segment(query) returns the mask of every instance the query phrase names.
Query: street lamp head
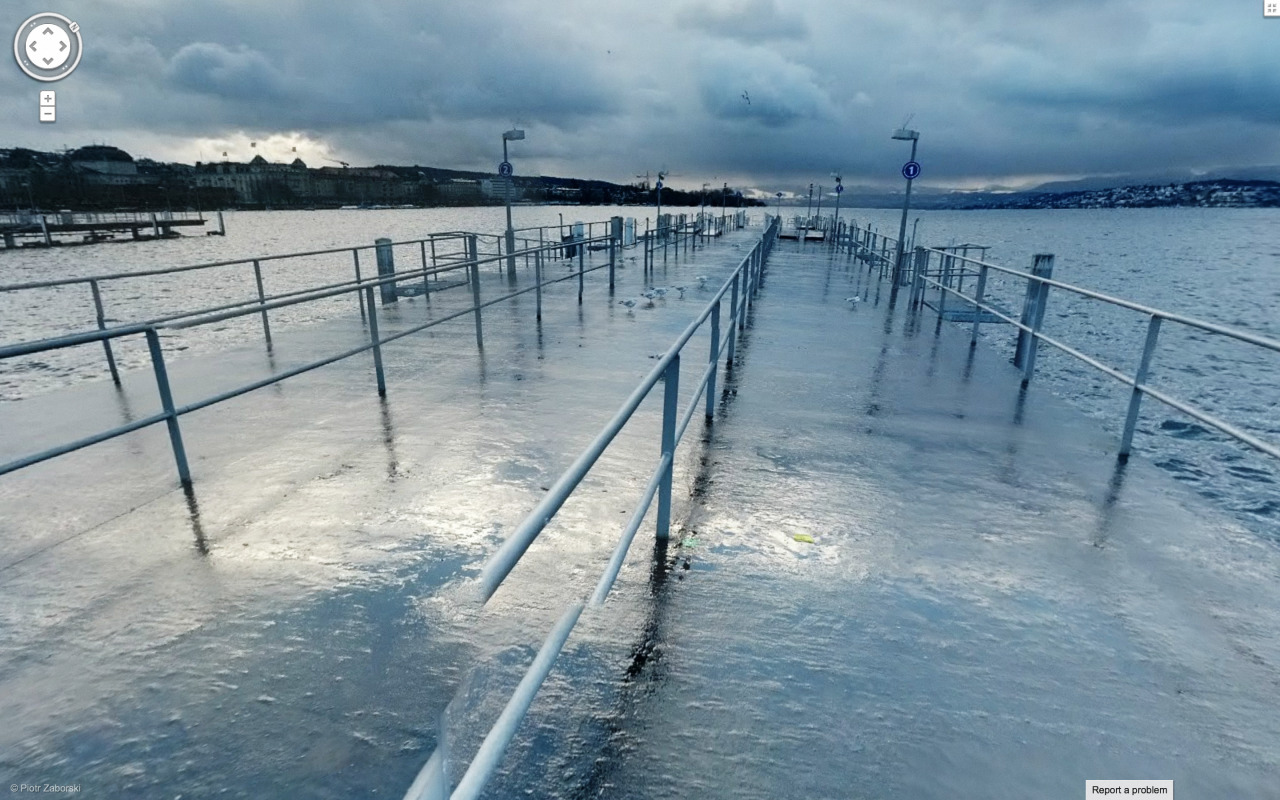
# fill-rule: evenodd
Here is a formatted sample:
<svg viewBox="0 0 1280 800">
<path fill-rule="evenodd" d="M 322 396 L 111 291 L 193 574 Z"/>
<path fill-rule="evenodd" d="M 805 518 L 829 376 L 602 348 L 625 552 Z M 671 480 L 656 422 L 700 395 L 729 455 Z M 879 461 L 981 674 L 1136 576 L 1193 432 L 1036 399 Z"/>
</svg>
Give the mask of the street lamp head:
<svg viewBox="0 0 1280 800">
<path fill-rule="evenodd" d="M 521 129 L 513 129 L 504 132 L 501 137 L 507 141 L 525 140 L 525 131 Z"/>
<path fill-rule="evenodd" d="M 911 141 L 918 140 L 919 136 L 919 132 L 915 130 L 904 128 L 896 129 L 891 138 L 895 140 L 902 140 Z"/>
</svg>

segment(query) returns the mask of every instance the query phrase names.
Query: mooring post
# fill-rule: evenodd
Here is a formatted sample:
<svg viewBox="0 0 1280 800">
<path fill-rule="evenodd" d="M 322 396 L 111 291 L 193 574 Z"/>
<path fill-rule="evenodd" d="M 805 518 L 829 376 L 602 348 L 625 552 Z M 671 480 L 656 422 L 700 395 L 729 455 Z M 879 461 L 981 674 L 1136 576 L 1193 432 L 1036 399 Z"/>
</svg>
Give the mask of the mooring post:
<svg viewBox="0 0 1280 800">
<path fill-rule="evenodd" d="M 94 302 L 97 326 L 100 331 L 106 329 L 104 308 L 98 283 L 95 279 L 89 281 Z M 110 374 L 113 382 L 117 387 L 122 386 L 110 339 L 104 338 L 102 342 Z"/>
<path fill-rule="evenodd" d="M 661 436 L 661 455 L 667 462 L 659 485 L 656 536 L 658 540 L 667 540 L 669 536 L 671 513 L 675 442 L 675 429 L 677 422 L 678 391 L 680 356 L 678 351 L 664 371 L 664 409 Z"/>
<path fill-rule="evenodd" d="M 1151 363 L 1157 344 L 1162 321 L 1160 316 L 1152 315 L 1149 321 L 1146 339 L 1139 367 L 1134 379 L 1135 384 L 1132 391 L 1118 458 L 1122 462 L 1127 461 L 1131 452 L 1133 439 L 1139 415 L 1142 398 Z"/>
<path fill-rule="evenodd" d="M 429 276 L 426 249 L 426 244 L 425 240 L 420 240 L 421 262 L 422 265 L 424 298 L 429 302 L 430 298 Z"/>
<path fill-rule="evenodd" d="M 375 241 L 375 254 L 379 280 L 395 276 L 394 252 L 391 238 L 380 238 Z M 380 297 L 382 305 L 397 302 L 398 298 L 395 281 L 379 283 Z"/>
<path fill-rule="evenodd" d="M 910 308 L 919 308 L 923 296 L 929 259 L 929 253 L 924 247 L 916 246 L 914 253 L 914 258 L 911 291 Z"/>
<path fill-rule="evenodd" d="M 1020 324 L 1025 327 L 1020 329 L 1017 336 L 1013 364 L 1018 367 L 1024 367 L 1025 357 L 1029 335 L 1025 329 L 1033 326 L 1033 319 L 1035 312 L 1035 306 L 1039 290 L 1039 282 L 1033 279 L 1027 283 L 1020 319 Z M 1053 266 L 1053 255 L 1036 254 L 1033 259 L 1032 274 L 1038 277 L 1051 277 Z"/>
<path fill-rule="evenodd" d="M 148 328 L 145 332 L 158 391 L 165 417 L 171 444 L 181 484 L 185 487 L 190 487 L 192 482 L 176 411 L 164 361 L 163 353 L 158 333 L 155 328 Z"/>
<path fill-rule="evenodd" d="M 720 304 L 718 300 L 713 306 L 710 317 L 711 327 L 709 365 L 710 371 L 706 391 L 706 404 L 705 415 L 708 422 L 714 420 L 716 381 L 717 383 L 718 358 L 720 347 Z"/>
<path fill-rule="evenodd" d="M 47 216 L 41 214 L 40 219 L 41 228 L 45 245 L 49 247 L 53 246 L 53 242 L 48 225 Z"/>
<path fill-rule="evenodd" d="M 364 299 L 368 309 L 369 326 L 378 392 L 380 397 L 386 397 L 386 386 L 377 316 L 377 309 L 374 301 L 373 286 L 367 286 L 364 290 Z"/>
<path fill-rule="evenodd" d="M 617 253 L 621 241 L 623 220 L 618 216 L 613 216 L 610 221 L 609 256 L 609 290 L 611 298 L 614 294 L 615 288 L 615 277 Z"/>
<path fill-rule="evenodd" d="M 261 310 L 260 312 L 264 331 L 264 336 L 268 351 L 272 350 L 272 340 L 268 317 L 268 313 L 265 307 L 265 297 L 264 286 L 261 269 L 259 261 L 255 259 L 253 262 L 253 267 L 258 296 Z"/>
<path fill-rule="evenodd" d="M 225 224 L 222 210 L 217 212 L 218 228 L 217 235 L 221 236 L 225 236 Z"/>
<path fill-rule="evenodd" d="M 1047 304 L 1049 285 L 1036 278 L 1029 282 L 1028 293 L 1030 308 L 1024 308 L 1024 313 L 1028 312 L 1030 331 L 1026 333 L 1023 355 L 1023 374 L 1022 385 L 1027 385 L 1033 376 L 1038 348 L 1038 333 L 1042 325 Z M 1050 254 L 1035 254 L 1032 273 L 1039 278 L 1051 278 L 1053 269 L 1054 256 Z"/>
<path fill-rule="evenodd" d="M 473 295 L 477 345 L 479 351 L 483 351 L 482 321 L 481 310 L 480 276 L 478 262 L 477 238 L 475 234 L 469 234 L 466 238 L 466 248 Z"/>
</svg>

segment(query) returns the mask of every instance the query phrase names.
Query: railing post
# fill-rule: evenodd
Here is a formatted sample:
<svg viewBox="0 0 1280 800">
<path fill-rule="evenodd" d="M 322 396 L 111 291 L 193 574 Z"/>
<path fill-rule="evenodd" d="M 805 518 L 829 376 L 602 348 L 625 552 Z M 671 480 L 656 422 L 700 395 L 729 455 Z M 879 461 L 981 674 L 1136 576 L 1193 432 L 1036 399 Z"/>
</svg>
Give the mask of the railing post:
<svg viewBox="0 0 1280 800">
<path fill-rule="evenodd" d="M 576 246 L 578 259 L 578 304 L 581 305 L 583 301 L 584 283 L 584 275 L 585 263 L 584 265 L 585 240 L 579 240 Z"/>
<path fill-rule="evenodd" d="M 1127 461 L 1130 455 L 1136 426 L 1139 416 L 1141 402 L 1144 392 L 1142 388 L 1148 376 L 1150 366 L 1157 343 L 1162 320 L 1160 316 L 1152 315 L 1149 322 L 1145 344 L 1139 367 L 1135 377 L 1135 384 L 1132 391 L 1118 458 L 1122 462 Z"/>
<path fill-rule="evenodd" d="M 988 266 L 984 263 L 979 268 L 979 272 L 975 298 L 975 316 L 973 322 L 971 334 L 971 347 L 976 346 L 981 318 L 983 312 L 981 306 L 984 300 L 988 271 Z"/>
<path fill-rule="evenodd" d="M 726 366 L 731 368 L 735 361 L 737 332 L 739 328 L 738 319 L 738 308 L 739 286 L 741 278 L 741 271 L 734 274 L 733 281 L 730 307 L 729 332 L 729 341 Z"/>
<path fill-rule="evenodd" d="M 917 308 L 922 298 L 924 285 L 924 277 L 927 273 L 929 258 L 929 252 L 924 248 L 918 245 L 915 249 L 912 279 L 912 287 L 910 303 L 911 308 Z"/>
<path fill-rule="evenodd" d="M 536 307 L 536 319 L 541 322 L 542 316 L 542 276 L 544 249 L 544 239 L 543 230 L 540 226 L 539 231 L 539 248 L 534 259 L 535 279 Z"/>
<path fill-rule="evenodd" d="M 471 281 L 474 305 L 474 315 L 476 331 L 476 337 L 478 350 L 483 351 L 482 321 L 481 310 L 480 275 L 478 265 L 478 252 L 476 235 L 471 234 L 466 236 L 466 247 L 468 263 L 468 269 Z"/>
<path fill-rule="evenodd" d="M 90 285 L 94 302 L 97 326 L 99 330 L 106 330 L 104 309 L 99 286 L 97 280 L 90 280 Z M 102 342 L 110 374 L 113 382 L 117 387 L 122 386 L 110 339 L 104 338 Z"/>
<path fill-rule="evenodd" d="M 718 358 L 720 346 L 720 303 L 718 300 L 713 307 L 710 318 L 711 325 L 710 362 L 710 373 L 706 390 L 706 418 L 709 422 L 714 419 L 715 395 L 718 367 Z"/>
<path fill-rule="evenodd" d="M 656 539 L 666 541 L 669 537 L 671 513 L 675 442 L 675 429 L 677 422 L 678 387 L 679 379 L 680 356 L 677 352 L 664 372 L 664 408 L 661 438 L 661 455 L 669 460 L 660 482 L 658 496 L 658 511 L 656 525 Z"/>
<path fill-rule="evenodd" d="M 158 332 L 153 328 L 148 328 L 145 332 L 159 395 L 165 416 L 171 444 L 181 484 L 185 487 L 190 487 L 192 481 L 166 368 Z"/>
<path fill-rule="evenodd" d="M 272 338 L 269 324 L 268 313 L 265 307 L 265 294 L 260 262 L 255 259 L 253 265 L 255 279 L 261 312 L 260 311 L 263 327 L 265 341 L 269 352 L 272 348 Z"/>
<path fill-rule="evenodd" d="M 359 252 L 358 248 L 352 248 L 355 276 L 357 285 L 362 282 Z M 366 315 L 365 306 L 362 295 L 358 290 L 355 294 L 360 311 L 362 322 L 366 320 Z"/>
<path fill-rule="evenodd" d="M 1049 286 L 1036 278 L 1029 282 L 1035 285 L 1028 287 L 1028 296 L 1031 304 L 1029 309 L 1024 309 L 1024 315 L 1029 310 L 1029 325 L 1031 329 L 1027 334 L 1023 354 L 1023 385 L 1027 385 L 1033 376 L 1038 348 L 1038 334 L 1043 322 L 1047 301 Z M 1052 275 L 1054 256 L 1049 254 L 1035 254 L 1032 273 L 1039 278 L 1048 278 Z"/>
<path fill-rule="evenodd" d="M 374 301 L 373 287 L 369 286 L 364 288 L 365 300 L 368 310 L 369 325 L 378 391 L 380 397 L 386 397 L 386 386 L 376 308 Z"/>
</svg>

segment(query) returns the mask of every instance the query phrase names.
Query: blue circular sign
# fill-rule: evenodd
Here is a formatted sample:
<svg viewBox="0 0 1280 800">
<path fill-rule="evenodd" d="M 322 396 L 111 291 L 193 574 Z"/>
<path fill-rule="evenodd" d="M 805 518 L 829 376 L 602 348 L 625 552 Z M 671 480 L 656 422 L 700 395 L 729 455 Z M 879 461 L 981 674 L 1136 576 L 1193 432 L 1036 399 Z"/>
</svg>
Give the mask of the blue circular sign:
<svg viewBox="0 0 1280 800">
<path fill-rule="evenodd" d="M 921 165 L 917 162 L 912 161 L 905 163 L 902 169 L 902 174 L 905 179 L 909 180 L 913 180 L 919 176 L 921 172 Z"/>
<path fill-rule="evenodd" d="M 842 193 L 844 189 L 843 188 L 842 184 L 837 184 L 835 188 L 836 193 L 838 194 Z"/>
<path fill-rule="evenodd" d="M 513 174 L 513 167 L 511 163 L 507 161 L 504 161 L 499 164 L 498 173 L 501 177 L 511 177 Z"/>
</svg>

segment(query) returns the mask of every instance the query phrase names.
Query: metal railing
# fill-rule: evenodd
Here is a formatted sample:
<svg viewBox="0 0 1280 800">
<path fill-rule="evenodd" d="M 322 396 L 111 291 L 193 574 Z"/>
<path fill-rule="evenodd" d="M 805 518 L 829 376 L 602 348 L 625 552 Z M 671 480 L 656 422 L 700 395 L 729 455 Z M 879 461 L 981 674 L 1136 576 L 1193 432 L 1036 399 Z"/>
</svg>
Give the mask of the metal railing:
<svg viewBox="0 0 1280 800">
<path fill-rule="evenodd" d="M 659 459 L 590 598 L 567 607 L 543 643 L 529 668 L 452 792 L 446 762 L 447 742 L 441 740 L 409 789 L 405 800 L 468 800 L 478 797 L 499 765 L 522 720 L 585 609 L 602 605 L 613 587 L 633 539 L 657 498 L 656 537 L 665 541 L 670 533 L 673 473 L 676 450 L 705 396 L 704 417 L 709 421 L 714 418 L 719 361 L 724 357 L 727 369 L 734 364 L 736 341 L 745 325 L 778 230 L 776 217 L 699 315 L 684 330 L 600 432 L 487 562 L 480 575 L 480 595 L 484 602 L 491 597 L 659 382 L 663 383 L 663 406 Z M 679 408 L 679 385 L 682 351 L 701 326 L 710 323 L 710 351 L 690 401 L 681 412 Z M 729 295 L 728 334 L 722 336 L 722 301 Z"/>
<path fill-rule="evenodd" d="M 1267 455 L 1280 459 L 1280 447 L 1259 437 L 1183 399 L 1147 383 L 1163 325 L 1167 322 L 1219 336 L 1280 354 L 1280 341 L 1243 330 L 1142 304 L 1052 279 L 1054 255 L 1036 255 L 1030 272 L 1005 267 L 945 249 L 916 247 L 913 253 L 905 253 L 901 270 L 903 285 L 911 285 L 911 307 L 918 311 L 925 306 L 925 292 L 932 288 L 938 292 L 935 306 L 940 322 L 947 314 L 949 297 L 972 310 L 970 345 L 975 347 L 982 323 L 1006 322 L 1018 330 L 1014 362 L 1022 371 L 1022 386 L 1027 386 L 1034 375 L 1041 341 L 1131 388 L 1117 459 L 1127 461 L 1130 456 L 1143 398 L 1149 397 Z M 1146 318 L 1146 333 L 1141 355 L 1133 375 L 1106 363 L 1053 336 L 1047 335 L 1042 328 L 1051 289 L 1058 289 L 1086 299 L 1142 315 Z M 1026 283 L 1022 311 L 1017 317 L 989 299 L 989 279 L 993 273 Z M 964 292 L 965 277 L 974 278 L 972 296 Z M 874 260 L 885 270 L 882 254 L 876 254 Z"/>
<path fill-rule="evenodd" d="M 108 312 L 102 292 L 113 283 L 218 269 L 241 268 L 251 271 L 257 294 L 240 301 L 203 308 L 170 311 L 155 317 L 128 321 L 122 325 L 160 325 L 195 316 L 253 306 L 262 313 L 264 342 L 271 347 L 271 333 L 266 311 L 270 303 L 324 289 L 349 288 L 362 283 L 366 272 L 379 251 L 379 244 L 286 253 L 128 272 L 106 273 L 67 278 L 0 285 L 0 293 L 8 294 L 82 285 L 88 288 L 97 330 L 106 331 L 120 326 L 108 326 Z M 381 247 L 417 249 L 421 268 L 401 274 L 406 277 L 433 276 L 466 263 L 470 257 L 466 248 L 468 237 L 476 236 L 477 254 L 487 264 L 503 254 L 503 235 L 451 231 L 431 234 L 425 238 L 382 243 Z M 266 292 L 264 267 L 280 262 L 350 253 L 354 279 L 273 295 Z M 542 260 L 567 257 L 563 244 L 533 246 L 527 239 L 525 248 L 519 254 L 530 266 L 536 251 Z M 113 336 L 101 338 L 108 373 L 115 384 L 120 385 L 121 379 L 112 345 Z M 435 286 L 424 284 L 423 292 L 428 293 L 459 285 Z M 607 242 L 610 236 L 603 234 L 585 242 Z M 362 319 L 367 313 L 363 303 L 358 302 Z M 60 337 L 56 336 L 42 341 L 54 342 Z"/>
<path fill-rule="evenodd" d="M 483 350 L 482 309 L 528 293 L 537 294 L 537 318 L 541 320 L 543 287 L 578 278 L 578 303 L 583 300 L 585 274 L 608 268 L 610 292 L 614 287 L 617 247 L 612 235 L 589 240 L 609 244 L 609 261 L 590 267 L 585 262 L 585 246 L 578 249 L 577 269 L 562 277 L 545 279 L 541 262 L 555 248 L 547 247 L 532 250 L 536 265 L 534 285 L 488 299 L 481 299 L 480 266 L 505 260 L 501 255 L 483 257 L 478 250 L 478 234 L 465 234 L 466 258 L 457 263 L 364 279 L 327 285 L 271 298 L 263 296 L 259 279 L 259 299 L 174 315 L 158 320 L 108 327 L 104 327 L 99 313 L 100 329 L 0 347 L 0 360 L 25 356 L 84 345 L 103 344 L 111 358 L 110 342 L 125 337 L 144 336 L 162 409 L 160 413 L 1 464 L 0 476 L 163 422 L 167 425 L 180 483 L 191 486 L 191 476 L 179 424 L 179 417 L 362 353 L 372 351 L 378 392 L 385 397 L 386 387 L 381 350 L 383 345 L 458 318 L 474 314 L 477 348 Z M 181 406 L 175 404 L 160 340 L 160 332 L 207 325 L 254 314 L 262 315 L 265 336 L 270 347 L 269 311 L 324 300 L 354 294 L 368 325 L 370 340 L 354 348 L 274 374 L 266 378 Z M 383 338 L 379 333 L 374 290 L 457 270 L 466 271 L 466 283 L 472 289 L 472 305 Z M 98 296 L 94 277 L 47 282 L 62 285 L 89 281 Z M 182 269 L 203 269 L 210 265 L 199 265 Z M 253 261 L 255 272 L 259 271 L 258 260 Z M 377 247 L 389 249 L 389 242 Z"/>
</svg>

